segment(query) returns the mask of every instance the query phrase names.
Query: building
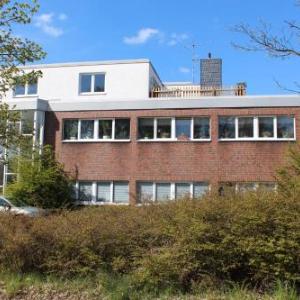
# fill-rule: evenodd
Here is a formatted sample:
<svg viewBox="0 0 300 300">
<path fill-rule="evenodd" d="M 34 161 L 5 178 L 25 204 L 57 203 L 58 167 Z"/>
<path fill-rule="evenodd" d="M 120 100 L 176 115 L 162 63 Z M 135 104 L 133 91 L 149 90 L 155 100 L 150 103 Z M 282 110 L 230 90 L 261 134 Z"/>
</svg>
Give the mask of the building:
<svg viewBox="0 0 300 300">
<path fill-rule="evenodd" d="M 33 69 L 42 71 L 44 76 L 35 83 L 15 87 L 8 95 L 8 102 L 22 112 L 20 128 L 33 146 L 47 144 L 53 145 L 58 159 L 64 164 L 65 169 L 76 176 L 76 190 L 80 202 L 86 204 L 130 203 L 135 204 L 146 199 L 160 201 L 177 198 L 186 193 L 199 197 L 210 188 L 229 183 L 240 189 L 261 187 L 274 188 L 274 172 L 283 162 L 287 146 L 299 138 L 300 97 L 291 95 L 277 96 L 245 96 L 245 85 L 239 85 L 229 88 L 222 87 L 218 89 L 178 83 L 163 84 L 150 61 L 142 60 L 49 64 L 25 67 L 25 71 Z M 15 174 L 10 173 L 9 165 L 4 167 L 3 185 L 14 178 Z"/>
<path fill-rule="evenodd" d="M 217 58 L 213 58 L 211 57 L 211 53 L 209 53 L 207 59 L 200 59 L 200 85 L 204 87 L 222 87 L 222 59 Z"/>
</svg>

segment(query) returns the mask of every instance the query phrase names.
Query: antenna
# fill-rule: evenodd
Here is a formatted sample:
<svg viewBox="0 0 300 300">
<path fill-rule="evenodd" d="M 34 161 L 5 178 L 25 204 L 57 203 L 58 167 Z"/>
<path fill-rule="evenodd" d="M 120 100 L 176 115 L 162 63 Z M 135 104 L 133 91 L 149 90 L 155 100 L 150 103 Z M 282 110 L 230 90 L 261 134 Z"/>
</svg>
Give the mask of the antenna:
<svg viewBox="0 0 300 300">
<path fill-rule="evenodd" d="M 191 50 L 192 54 L 192 82 L 194 85 L 195 81 L 195 73 L 196 63 L 199 62 L 199 59 L 197 59 L 196 49 L 200 47 L 200 44 L 196 44 L 193 40 L 192 44 L 187 46 L 187 45 L 184 46 L 186 49 Z"/>
</svg>

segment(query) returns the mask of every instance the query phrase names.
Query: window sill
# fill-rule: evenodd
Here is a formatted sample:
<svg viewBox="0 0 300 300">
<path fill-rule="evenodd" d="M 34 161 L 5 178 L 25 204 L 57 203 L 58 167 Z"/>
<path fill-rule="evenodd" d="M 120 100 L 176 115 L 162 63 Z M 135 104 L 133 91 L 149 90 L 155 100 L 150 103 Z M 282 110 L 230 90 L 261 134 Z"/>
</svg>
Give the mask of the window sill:
<svg viewBox="0 0 300 300">
<path fill-rule="evenodd" d="M 38 96 L 38 94 L 35 94 L 31 95 L 13 95 L 13 98 L 37 98 Z"/>
<path fill-rule="evenodd" d="M 105 92 L 86 92 L 82 93 L 79 93 L 79 96 L 92 96 L 103 95 L 107 95 L 107 93 Z"/>
<path fill-rule="evenodd" d="M 124 143 L 128 143 L 132 141 L 129 139 L 102 139 L 104 140 L 100 139 L 81 139 L 79 140 L 62 140 L 63 143 L 117 143 L 119 142 Z"/>
<path fill-rule="evenodd" d="M 110 205 L 114 205 L 112 206 L 117 205 L 127 206 L 130 204 L 128 203 L 124 203 L 108 202 L 104 202 L 88 201 L 77 201 L 76 200 L 75 205 L 81 205 L 90 206 L 88 205 L 95 206 L 99 206 Z"/>
<path fill-rule="evenodd" d="M 137 142 L 143 142 L 147 143 L 152 142 L 183 142 L 187 143 L 194 142 L 211 142 L 211 139 L 189 139 L 185 140 L 177 139 L 138 139 Z"/>
<path fill-rule="evenodd" d="M 235 139 L 229 138 L 231 139 L 218 139 L 219 142 L 281 142 L 296 141 L 296 138 L 241 138 Z"/>
</svg>

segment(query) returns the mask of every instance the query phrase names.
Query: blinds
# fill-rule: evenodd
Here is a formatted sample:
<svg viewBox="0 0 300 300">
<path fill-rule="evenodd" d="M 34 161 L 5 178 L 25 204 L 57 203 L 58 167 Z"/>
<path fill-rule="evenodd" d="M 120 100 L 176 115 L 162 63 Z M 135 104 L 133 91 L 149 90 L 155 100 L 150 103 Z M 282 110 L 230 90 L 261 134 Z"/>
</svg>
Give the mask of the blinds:
<svg viewBox="0 0 300 300">
<path fill-rule="evenodd" d="M 170 192 L 171 184 L 167 183 L 157 183 L 156 186 L 156 200 L 159 201 L 165 201 L 170 199 Z"/>
<path fill-rule="evenodd" d="M 128 203 L 129 201 L 129 191 L 128 182 L 115 182 L 114 185 L 113 198 L 115 203 Z"/>
<path fill-rule="evenodd" d="M 179 199 L 185 197 L 189 197 L 190 195 L 190 184 L 188 183 L 176 183 L 175 189 L 176 193 L 176 199 Z"/>
<path fill-rule="evenodd" d="M 103 183 L 98 183 L 97 188 L 97 201 L 102 202 L 110 202 L 111 200 L 111 192 L 110 194 L 111 187 L 111 183 L 109 182 L 101 182 Z"/>
<path fill-rule="evenodd" d="M 90 182 L 81 182 L 79 185 L 79 200 L 82 201 L 92 201 L 92 183 Z"/>
<path fill-rule="evenodd" d="M 142 182 L 138 184 L 140 185 L 139 186 L 138 191 L 139 202 L 142 202 L 153 201 L 153 183 L 149 182 Z"/>
<path fill-rule="evenodd" d="M 199 198 L 201 197 L 207 192 L 208 188 L 208 184 L 206 183 L 194 183 L 194 187 L 193 196 L 195 198 Z"/>
</svg>

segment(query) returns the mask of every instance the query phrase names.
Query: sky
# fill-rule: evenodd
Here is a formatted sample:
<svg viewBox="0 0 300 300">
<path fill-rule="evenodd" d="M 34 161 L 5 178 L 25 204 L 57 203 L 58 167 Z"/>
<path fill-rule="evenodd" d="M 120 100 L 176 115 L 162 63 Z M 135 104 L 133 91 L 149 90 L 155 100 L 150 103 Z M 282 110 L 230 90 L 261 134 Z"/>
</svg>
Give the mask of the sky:
<svg viewBox="0 0 300 300">
<path fill-rule="evenodd" d="M 285 59 L 275 59 L 262 52 L 244 52 L 233 47 L 231 42 L 244 43 L 246 39 L 232 30 L 234 26 L 243 22 L 255 27 L 262 20 L 273 25 L 274 32 L 281 32 L 284 25 L 284 20 L 299 20 L 300 7 L 295 7 L 295 0 L 253 0 L 249 1 L 237 0 L 101 0 L 40 0 L 40 10 L 29 25 L 16 27 L 16 34 L 32 39 L 41 45 L 47 53 L 44 63 L 145 58 L 150 59 L 159 75 L 163 81 L 192 81 L 192 54 L 191 45 L 196 44 L 196 58 L 206 58 L 210 51 L 213 57 L 223 58 L 223 85 L 233 85 L 238 82 L 247 82 L 248 94 L 287 94 L 286 90 L 278 86 L 277 81 L 283 86 L 291 89 L 295 88 L 294 82 L 299 79 L 300 59 L 295 58 Z M 199 65 L 195 70 L 195 78 L 199 81 Z"/>
</svg>

